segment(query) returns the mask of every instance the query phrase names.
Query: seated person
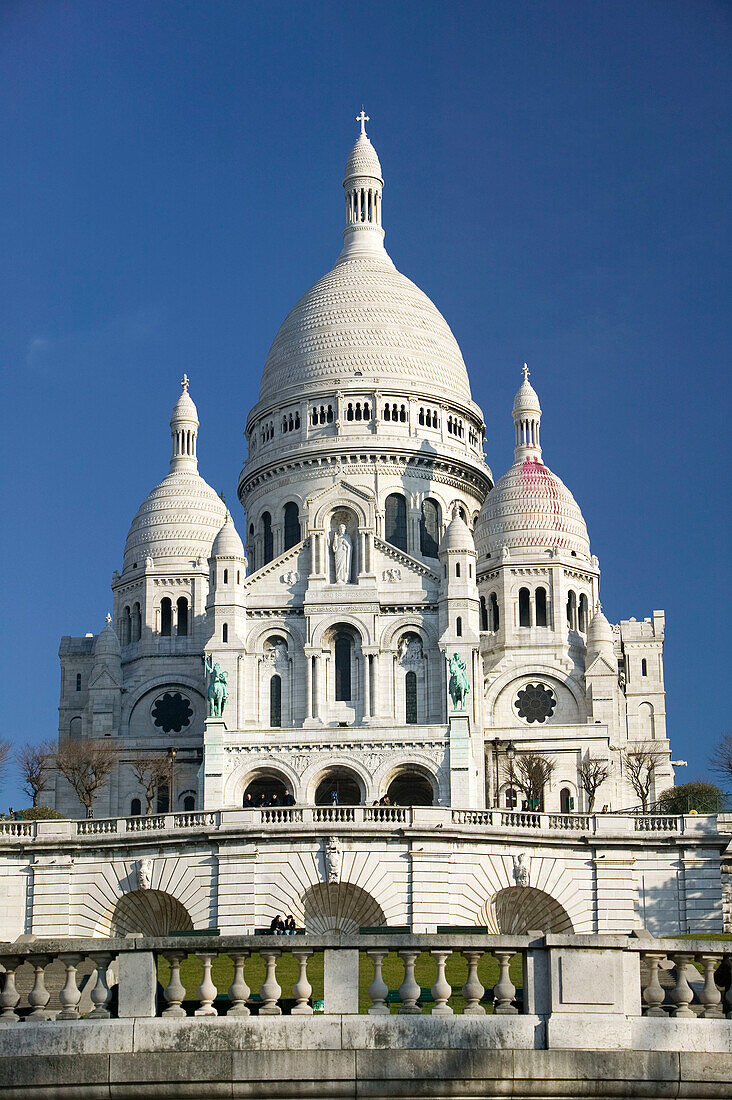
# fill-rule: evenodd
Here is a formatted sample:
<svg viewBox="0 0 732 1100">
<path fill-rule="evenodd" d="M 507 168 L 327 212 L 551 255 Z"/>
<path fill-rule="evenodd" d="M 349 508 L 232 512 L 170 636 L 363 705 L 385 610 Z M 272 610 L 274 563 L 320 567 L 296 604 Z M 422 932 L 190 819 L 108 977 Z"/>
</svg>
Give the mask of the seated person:
<svg viewBox="0 0 732 1100">
<path fill-rule="evenodd" d="M 280 914 L 276 914 L 274 918 L 272 919 L 269 930 L 272 935 L 285 934 L 285 924 Z"/>
<path fill-rule="evenodd" d="M 284 923 L 285 934 L 290 935 L 295 934 L 297 930 L 295 921 L 294 916 L 291 914 L 287 916 L 287 917 Z"/>
</svg>

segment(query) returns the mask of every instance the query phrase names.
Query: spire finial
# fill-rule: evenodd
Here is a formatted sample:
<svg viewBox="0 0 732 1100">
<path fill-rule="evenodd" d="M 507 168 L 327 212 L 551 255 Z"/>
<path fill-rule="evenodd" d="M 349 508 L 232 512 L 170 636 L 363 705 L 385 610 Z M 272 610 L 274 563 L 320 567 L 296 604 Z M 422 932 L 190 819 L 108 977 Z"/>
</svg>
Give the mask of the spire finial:
<svg viewBox="0 0 732 1100">
<path fill-rule="evenodd" d="M 361 123 L 361 134 L 366 137 L 365 124 L 366 122 L 370 121 L 370 117 L 366 115 L 362 105 L 362 108 L 359 116 L 356 116 L 356 121 Z"/>
<path fill-rule="evenodd" d="M 108 612 L 106 616 L 106 621 L 107 625 L 111 625 L 112 619 L 111 614 Z"/>
<path fill-rule="evenodd" d="M 527 382 L 530 374 L 527 363 L 524 363 L 522 370 L 523 378 L 524 382 Z"/>
<path fill-rule="evenodd" d="M 181 380 L 181 384 L 183 392 L 187 392 L 189 384 L 189 380 L 186 372 L 183 376 Z"/>
</svg>

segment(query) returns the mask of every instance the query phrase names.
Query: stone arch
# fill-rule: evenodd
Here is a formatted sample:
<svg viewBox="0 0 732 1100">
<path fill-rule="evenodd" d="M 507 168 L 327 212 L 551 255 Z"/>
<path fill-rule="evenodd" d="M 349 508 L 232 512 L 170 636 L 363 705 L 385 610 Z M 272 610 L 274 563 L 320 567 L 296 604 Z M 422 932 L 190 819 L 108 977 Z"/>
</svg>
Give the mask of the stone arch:
<svg viewBox="0 0 732 1100">
<path fill-rule="evenodd" d="M 315 804 L 316 793 L 321 784 L 334 772 L 347 773 L 355 782 L 359 789 L 360 795 L 360 800 L 362 804 L 368 800 L 370 788 L 369 778 L 359 766 L 350 758 L 344 758 L 334 757 L 326 766 L 320 765 L 315 772 L 311 774 L 306 787 L 306 801 L 310 804 Z"/>
<path fill-rule="evenodd" d="M 141 933 L 146 936 L 160 937 L 169 935 L 171 931 L 189 931 L 194 929 L 193 921 L 186 907 L 176 898 L 167 892 L 159 890 L 137 889 L 121 896 L 112 912 L 110 934 L 114 937 L 123 937 L 132 933 Z"/>
<path fill-rule="evenodd" d="M 342 626 L 350 628 L 359 635 L 360 646 L 369 645 L 369 634 L 367 625 L 356 615 L 339 612 L 338 615 L 329 616 L 317 623 L 313 632 L 311 644 L 313 648 L 329 649 L 330 643 L 329 636 L 331 636 Z"/>
<path fill-rule="evenodd" d="M 546 681 L 554 691 L 560 704 L 566 701 L 573 710 L 569 715 L 561 704 L 552 715 L 550 724 L 570 724 L 584 721 L 586 714 L 586 700 L 580 685 L 569 677 L 565 671 L 549 664 L 537 663 L 518 675 L 516 669 L 509 669 L 487 685 L 485 696 L 485 709 L 486 721 L 497 726 L 510 725 L 524 727 L 524 722 L 516 715 L 512 697 L 504 708 L 505 696 L 527 683 L 539 680 Z M 500 712 L 510 717 L 510 721 L 501 721 L 499 717 Z"/>
<path fill-rule="evenodd" d="M 180 693 L 188 698 L 193 712 L 186 727 L 188 733 L 202 733 L 206 712 L 206 703 L 199 684 L 194 684 L 186 677 L 160 677 L 156 683 L 148 682 L 140 687 L 131 703 L 123 725 L 124 732 L 131 736 L 157 737 L 164 738 L 169 736 L 163 729 L 155 726 L 150 710 L 157 696 L 166 692 L 171 694 Z"/>
<path fill-rule="evenodd" d="M 369 926 L 382 926 L 386 924 L 386 917 L 379 903 L 365 890 L 351 883 L 317 883 L 306 890 L 302 897 L 303 918 L 306 931 L 311 934 L 324 934 L 331 933 L 350 934 L 357 933 L 360 927 Z"/>
<path fill-rule="evenodd" d="M 419 635 L 422 640 L 425 652 L 434 652 L 437 648 L 437 634 L 421 617 L 414 615 L 403 615 L 398 620 L 388 623 L 382 631 L 379 643 L 381 652 L 391 651 L 395 652 L 402 634 L 413 632 Z"/>
<path fill-rule="evenodd" d="M 380 794 L 389 794 L 391 802 L 400 805 L 432 805 L 436 804 L 440 788 L 438 778 L 429 768 L 422 764 L 409 761 L 404 761 L 389 770 L 380 783 Z M 426 796 L 429 788 L 430 797 L 413 801 L 400 796 L 397 790 L 392 794 L 395 785 L 406 784 L 414 776 L 416 793 Z"/>
<path fill-rule="evenodd" d="M 485 904 L 476 916 L 476 925 L 487 927 L 492 934 L 511 935 L 523 935 L 529 931 L 538 930 L 547 933 L 573 933 L 574 929 L 571 919 L 562 905 L 554 898 L 546 892 L 532 886 L 511 886 L 500 890 Z"/>
<path fill-rule="evenodd" d="M 234 805 L 238 808 L 242 808 L 244 795 L 248 787 L 258 779 L 270 778 L 276 780 L 289 790 L 298 800 L 298 782 L 296 773 L 283 761 L 278 760 L 273 764 L 264 759 L 260 762 L 248 767 L 246 771 L 241 770 L 236 772 L 228 781 L 225 801 L 227 805 Z"/>
<path fill-rule="evenodd" d="M 265 643 L 272 637 L 279 636 L 284 637 L 292 653 L 303 654 L 303 640 L 299 633 L 283 621 L 272 619 L 265 622 L 253 625 L 246 637 L 245 650 L 249 655 L 263 656 Z"/>
<path fill-rule="evenodd" d="M 340 509 L 349 510 L 354 513 L 358 527 L 373 527 L 373 515 L 375 507 L 375 500 L 372 493 L 368 492 L 369 500 L 360 499 L 340 481 L 333 488 L 319 503 L 313 515 L 311 523 L 312 528 L 316 530 L 324 530 L 329 526 L 331 515 Z"/>
</svg>

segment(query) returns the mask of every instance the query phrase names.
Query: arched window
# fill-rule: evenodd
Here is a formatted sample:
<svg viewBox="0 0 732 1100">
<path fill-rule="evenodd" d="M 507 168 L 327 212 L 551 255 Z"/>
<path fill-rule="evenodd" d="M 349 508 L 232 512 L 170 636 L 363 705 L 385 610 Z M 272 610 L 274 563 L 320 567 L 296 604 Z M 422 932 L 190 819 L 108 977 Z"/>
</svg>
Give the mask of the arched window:
<svg viewBox="0 0 732 1100">
<path fill-rule="evenodd" d="M 141 637 L 141 610 L 139 602 L 136 602 L 132 610 L 131 623 L 131 637 L 133 642 L 139 641 Z"/>
<path fill-rule="evenodd" d="M 224 569 L 223 572 L 223 582 L 224 584 L 228 584 L 228 569 Z"/>
<path fill-rule="evenodd" d="M 228 624 L 224 623 L 222 626 L 222 643 L 228 643 Z"/>
<path fill-rule="evenodd" d="M 641 662 L 641 675 L 645 677 L 647 674 L 647 659 L 643 658 Z M 77 675 L 77 684 L 80 679 Z M 77 690 L 79 690 L 79 686 L 77 686 Z"/>
<path fill-rule="evenodd" d="M 647 702 L 642 702 L 639 707 L 639 737 L 643 740 L 650 740 L 655 738 L 655 727 L 654 710 L 653 705 Z"/>
<path fill-rule="evenodd" d="M 545 587 L 537 587 L 535 594 L 535 604 L 536 626 L 545 627 L 548 625 L 547 616 L 547 593 Z"/>
<path fill-rule="evenodd" d="M 386 541 L 398 548 L 407 551 L 407 509 L 405 496 L 398 494 L 390 494 L 387 498 L 385 504 L 385 531 Z"/>
<path fill-rule="evenodd" d="M 456 578 L 460 578 L 461 574 L 461 566 L 459 562 L 456 562 L 455 567 L 455 574 Z"/>
<path fill-rule="evenodd" d="M 560 791 L 560 812 L 564 814 L 571 812 L 574 808 L 574 801 L 571 794 L 571 791 L 565 787 Z"/>
<path fill-rule="evenodd" d="M 282 723 L 281 703 L 282 701 L 282 682 L 280 674 L 274 674 L 270 680 L 270 727 L 281 727 Z"/>
<path fill-rule="evenodd" d="M 161 600 L 160 609 L 160 634 L 164 637 L 170 637 L 172 633 L 172 602 L 170 598 L 165 597 Z"/>
<path fill-rule="evenodd" d="M 296 545 L 301 539 L 298 505 L 294 502 L 288 502 L 284 508 L 284 550 L 287 550 Z"/>
<path fill-rule="evenodd" d="M 340 701 L 351 701 L 351 669 L 352 639 L 346 634 L 341 633 L 337 635 L 334 646 L 335 668 L 335 700 Z"/>
<path fill-rule="evenodd" d="M 76 691 L 79 692 L 81 691 L 82 682 L 82 678 L 81 673 L 76 673 Z"/>
<path fill-rule="evenodd" d="M 588 625 L 588 602 L 586 594 L 582 593 L 579 598 L 578 611 L 578 630 L 586 633 Z"/>
<path fill-rule="evenodd" d="M 456 637 L 462 637 L 462 619 L 459 615 L 456 620 Z"/>
<path fill-rule="evenodd" d="M 568 595 L 567 606 L 567 625 L 570 630 L 576 630 L 577 624 L 577 601 L 575 591 L 570 591 Z"/>
<path fill-rule="evenodd" d="M 186 597 L 180 597 L 177 601 L 177 632 L 178 636 L 188 636 L 188 601 Z"/>
<path fill-rule="evenodd" d="M 528 627 L 531 625 L 530 612 L 530 594 L 528 588 L 521 588 L 519 592 L 519 627 Z"/>
<path fill-rule="evenodd" d="M 490 594 L 490 613 L 491 629 L 495 632 L 499 630 L 500 620 L 499 607 L 496 592 Z"/>
<path fill-rule="evenodd" d="M 187 794 L 183 799 L 183 812 L 190 812 L 195 811 L 195 796 L 192 794 Z"/>
<path fill-rule="evenodd" d="M 263 548 L 263 566 L 271 561 L 274 555 L 273 548 L 273 536 L 271 524 L 271 516 L 269 512 L 265 511 L 262 515 L 261 519 Z"/>
<path fill-rule="evenodd" d="M 420 531 L 420 552 L 427 557 L 438 558 L 438 552 L 441 520 L 439 504 L 433 500 L 428 498 L 423 501 L 421 508 Z"/>
<path fill-rule="evenodd" d="M 407 724 L 417 724 L 418 720 L 417 699 L 417 677 L 415 671 L 408 671 L 405 677 L 405 719 Z"/>
<path fill-rule="evenodd" d="M 141 815 L 141 801 L 138 797 L 131 800 L 130 807 L 130 816 L 137 816 Z"/>
<path fill-rule="evenodd" d="M 82 735 L 82 718 L 77 716 L 71 719 L 69 726 L 69 736 L 72 741 L 80 740 Z"/>
<path fill-rule="evenodd" d="M 131 611 L 129 606 L 126 606 L 123 611 L 121 644 L 124 646 L 130 644 L 132 636 L 131 629 Z"/>
<path fill-rule="evenodd" d="M 485 597 L 480 597 L 481 630 L 486 631 L 489 629 L 488 624 L 488 612 Z"/>
</svg>

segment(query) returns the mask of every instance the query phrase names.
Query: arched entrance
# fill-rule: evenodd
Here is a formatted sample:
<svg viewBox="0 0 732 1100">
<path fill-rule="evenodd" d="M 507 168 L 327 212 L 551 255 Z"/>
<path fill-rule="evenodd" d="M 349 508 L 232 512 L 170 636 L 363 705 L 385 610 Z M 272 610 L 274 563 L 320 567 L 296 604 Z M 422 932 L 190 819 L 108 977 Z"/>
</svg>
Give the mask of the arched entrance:
<svg viewBox="0 0 732 1100">
<path fill-rule="evenodd" d="M 243 808 L 263 806 L 283 805 L 286 795 L 292 793 L 285 779 L 280 773 L 273 771 L 260 771 L 253 776 L 244 791 L 243 796 Z"/>
<path fill-rule="evenodd" d="M 130 933 L 140 933 L 144 935 L 157 937 L 166 936 L 172 931 L 184 931 L 193 930 L 193 923 L 187 909 L 173 896 L 163 891 L 156 890 L 138 889 L 122 896 L 117 903 L 111 921 L 110 934 L 114 937 L 123 937 Z"/>
<path fill-rule="evenodd" d="M 391 804 L 403 806 L 431 806 L 434 802 L 434 790 L 433 785 L 426 775 L 414 769 L 405 768 L 394 776 L 389 785 L 387 792 L 387 796 Z"/>
<path fill-rule="evenodd" d="M 476 925 L 487 926 L 491 933 L 506 935 L 512 934 L 521 935 L 533 930 L 556 933 L 572 933 L 574 929 L 570 918 L 563 906 L 546 892 L 530 886 L 513 886 L 501 890 L 485 905 L 476 918 Z"/>
<path fill-rule="evenodd" d="M 319 779 L 315 795 L 315 805 L 359 805 L 362 801 L 362 789 L 357 777 L 353 772 L 345 768 L 334 768 L 327 772 Z"/>
<path fill-rule="evenodd" d="M 366 891 L 359 887 L 349 883 L 317 883 L 306 891 L 302 899 L 305 930 L 311 934 L 322 934 L 332 932 L 343 934 L 357 933 L 360 927 L 386 925 L 386 920 L 383 911 L 374 898 Z"/>
</svg>

